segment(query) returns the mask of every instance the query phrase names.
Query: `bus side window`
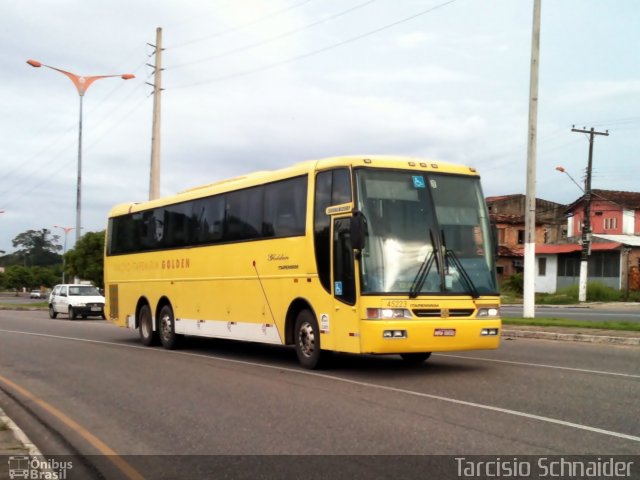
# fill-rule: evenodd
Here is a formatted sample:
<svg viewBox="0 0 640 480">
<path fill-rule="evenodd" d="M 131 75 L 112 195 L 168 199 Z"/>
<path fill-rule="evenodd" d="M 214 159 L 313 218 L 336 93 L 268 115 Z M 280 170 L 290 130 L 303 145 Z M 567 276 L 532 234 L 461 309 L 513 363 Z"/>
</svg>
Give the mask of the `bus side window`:
<svg viewBox="0 0 640 480">
<path fill-rule="evenodd" d="M 331 292 L 330 267 L 331 263 L 330 256 L 331 237 L 330 232 L 330 217 L 326 215 L 326 210 L 329 206 L 352 202 L 350 170 L 346 168 L 338 168 L 338 169 L 322 171 L 316 175 L 315 188 L 314 217 L 314 239 L 317 269 L 319 278 L 322 285 L 327 292 Z"/>
<path fill-rule="evenodd" d="M 337 205 L 352 202 L 351 181 L 350 174 L 348 169 L 344 168 L 342 169 L 337 169 L 333 171 L 333 177 L 332 194 L 331 205 Z"/>
</svg>

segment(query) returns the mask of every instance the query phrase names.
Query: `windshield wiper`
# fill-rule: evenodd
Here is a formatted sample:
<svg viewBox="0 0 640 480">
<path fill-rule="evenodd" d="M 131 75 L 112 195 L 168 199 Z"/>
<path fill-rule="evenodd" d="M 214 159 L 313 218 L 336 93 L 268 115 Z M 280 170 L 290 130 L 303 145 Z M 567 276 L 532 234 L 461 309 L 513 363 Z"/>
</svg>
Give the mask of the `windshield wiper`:
<svg viewBox="0 0 640 480">
<path fill-rule="evenodd" d="M 477 298 L 480 296 L 477 289 L 465 268 L 463 266 L 456 253 L 452 250 L 447 249 L 443 232 L 442 237 L 442 243 L 444 247 L 445 253 L 445 258 L 450 259 L 452 264 L 456 267 L 464 283 L 466 284 L 468 292 L 472 295 L 473 298 Z"/>
<path fill-rule="evenodd" d="M 434 254 L 434 240 L 433 233 L 430 228 L 430 235 L 431 239 L 432 249 L 425 257 L 410 288 L 409 293 L 409 298 L 416 298 L 421 290 L 431 269 L 436 258 Z"/>
</svg>

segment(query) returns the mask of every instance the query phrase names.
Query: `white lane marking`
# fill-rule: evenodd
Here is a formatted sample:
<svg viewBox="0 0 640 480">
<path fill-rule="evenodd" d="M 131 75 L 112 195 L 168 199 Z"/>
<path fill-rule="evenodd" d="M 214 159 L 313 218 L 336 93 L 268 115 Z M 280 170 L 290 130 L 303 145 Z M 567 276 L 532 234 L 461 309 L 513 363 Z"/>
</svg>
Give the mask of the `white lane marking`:
<svg viewBox="0 0 640 480">
<path fill-rule="evenodd" d="M 415 391 L 343 378 L 331 375 L 304 370 L 232 359 L 210 355 L 206 355 L 172 350 L 157 349 L 135 345 L 129 345 L 103 341 L 36 333 L 0 329 L 0 332 L 66 340 L 151 351 L 177 355 L 216 360 L 228 363 L 288 372 L 295 374 L 311 376 L 359 386 L 424 398 L 496 412 L 576 429 L 605 435 L 636 442 L 640 442 L 640 436 L 636 436 L 552 418 L 504 408 Z"/>
<path fill-rule="evenodd" d="M 586 373 L 616 376 L 631 378 L 640 378 L 640 375 L 636 374 L 630 374 L 606 371 L 602 371 L 569 367 L 541 364 L 521 362 L 487 358 L 438 353 L 433 356 L 444 357 L 449 357 L 453 358 L 474 360 L 515 365 L 564 370 Z"/>
</svg>

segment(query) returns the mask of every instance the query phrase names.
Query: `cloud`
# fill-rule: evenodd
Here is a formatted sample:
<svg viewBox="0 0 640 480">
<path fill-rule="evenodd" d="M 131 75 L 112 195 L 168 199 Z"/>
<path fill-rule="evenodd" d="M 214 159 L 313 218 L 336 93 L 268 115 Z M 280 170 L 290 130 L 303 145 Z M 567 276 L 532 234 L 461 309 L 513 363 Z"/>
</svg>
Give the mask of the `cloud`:
<svg viewBox="0 0 640 480">
<path fill-rule="evenodd" d="M 461 72 L 444 67 L 435 65 L 426 67 L 406 68 L 397 70 L 364 72 L 360 71 L 350 71 L 337 73 L 328 75 L 326 79 L 337 81 L 344 81 L 351 82 L 355 84 L 365 84 L 369 83 L 380 84 L 396 84 L 400 83 L 417 84 L 430 84 L 460 82 L 473 80 L 469 75 L 466 75 Z"/>
<path fill-rule="evenodd" d="M 400 35 L 395 40 L 395 45 L 400 48 L 407 49 L 411 49 L 423 46 L 429 44 L 433 44 L 437 38 L 436 34 L 423 32 L 417 31 L 419 32 L 412 32 Z"/>
<path fill-rule="evenodd" d="M 554 95 L 555 101 L 564 106 L 614 101 L 626 98 L 640 96 L 640 80 L 630 79 L 624 79 L 622 80 L 588 80 L 568 83 Z"/>
</svg>

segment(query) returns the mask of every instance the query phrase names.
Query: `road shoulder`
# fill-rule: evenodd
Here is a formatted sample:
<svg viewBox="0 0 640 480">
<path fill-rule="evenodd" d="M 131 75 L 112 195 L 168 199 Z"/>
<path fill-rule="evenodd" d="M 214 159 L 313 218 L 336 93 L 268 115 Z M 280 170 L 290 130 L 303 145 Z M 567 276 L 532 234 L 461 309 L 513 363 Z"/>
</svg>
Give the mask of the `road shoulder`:
<svg viewBox="0 0 640 480">
<path fill-rule="evenodd" d="M 597 329 L 570 327 L 537 326 L 518 325 L 503 325 L 502 335 L 503 339 L 525 338 L 567 341 L 589 343 L 635 346 L 640 346 L 640 332 L 635 331 Z"/>
</svg>

